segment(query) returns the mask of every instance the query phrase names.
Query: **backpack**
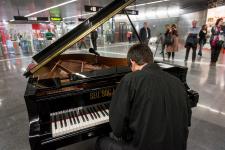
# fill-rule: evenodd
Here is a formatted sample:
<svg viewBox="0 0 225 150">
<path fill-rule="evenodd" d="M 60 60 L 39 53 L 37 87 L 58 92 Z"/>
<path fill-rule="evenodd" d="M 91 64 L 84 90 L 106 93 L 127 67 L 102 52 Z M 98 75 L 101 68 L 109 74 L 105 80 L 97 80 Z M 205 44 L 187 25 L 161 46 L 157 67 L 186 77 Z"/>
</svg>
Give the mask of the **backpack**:
<svg viewBox="0 0 225 150">
<path fill-rule="evenodd" d="M 164 44 L 167 45 L 171 45 L 175 42 L 174 41 L 173 35 L 169 34 L 168 33 L 165 37 Z"/>
</svg>

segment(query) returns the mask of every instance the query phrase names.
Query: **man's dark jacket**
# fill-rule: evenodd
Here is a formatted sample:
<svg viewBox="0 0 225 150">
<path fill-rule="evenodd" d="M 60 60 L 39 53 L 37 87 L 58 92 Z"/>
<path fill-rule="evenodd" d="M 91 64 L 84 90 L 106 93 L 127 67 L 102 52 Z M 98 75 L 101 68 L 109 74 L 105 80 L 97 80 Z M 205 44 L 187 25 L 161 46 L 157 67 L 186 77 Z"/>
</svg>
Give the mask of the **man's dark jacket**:
<svg viewBox="0 0 225 150">
<path fill-rule="evenodd" d="M 118 86 L 113 96 L 110 108 L 110 122 L 113 132 L 116 137 L 122 137 L 127 143 L 127 147 L 122 148 L 128 150 L 186 150 L 186 142 L 188 134 L 188 114 L 187 93 L 181 81 L 175 77 L 161 70 L 161 68 L 156 64 L 152 64 L 150 65 L 146 65 L 141 71 L 137 71 L 126 75 Z"/>
<path fill-rule="evenodd" d="M 151 37 L 151 32 L 150 28 L 147 28 L 147 33 L 146 30 L 144 27 L 142 29 L 141 27 L 140 34 L 141 41 L 145 42 L 145 41 L 150 39 Z M 148 32 L 148 37 L 147 35 Z"/>
</svg>

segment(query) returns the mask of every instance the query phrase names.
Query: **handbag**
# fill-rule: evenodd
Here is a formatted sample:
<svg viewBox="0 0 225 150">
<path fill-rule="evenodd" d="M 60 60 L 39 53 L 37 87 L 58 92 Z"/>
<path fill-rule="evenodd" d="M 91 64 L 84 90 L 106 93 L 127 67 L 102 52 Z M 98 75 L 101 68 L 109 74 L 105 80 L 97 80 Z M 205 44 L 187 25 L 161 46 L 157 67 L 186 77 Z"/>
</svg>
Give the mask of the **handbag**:
<svg viewBox="0 0 225 150">
<path fill-rule="evenodd" d="M 197 45 L 198 42 L 197 35 L 193 35 L 191 34 L 187 37 L 186 41 L 186 45 Z"/>
<path fill-rule="evenodd" d="M 218 32 L 216 33 L 218 34 L 211 37 L 211 43 L 210 41 L 211 46 L 216 47 L 214 46 L 222 47 L 224 43 L 225 38 L 223 34 L 223 31 L 222 31 L 215 27 L 214 27 L 211 29 L 216 31 L 214 32 Z"/>
<path fill-rule="evenodd" d="M 219 41 L 219 37 L 217 36 L 215 36 L 211 41 L 211 43 L 210 41 L 211 46 L 215 47 L 216 46 L 218 41 Z"/>
<path fill-rule="evenodd" d="M 167 45 L 172 45 L 174 42 L 174 37 L 170 34 L 169 34 L 165 36 L 164 44 Z"/>
</svg>

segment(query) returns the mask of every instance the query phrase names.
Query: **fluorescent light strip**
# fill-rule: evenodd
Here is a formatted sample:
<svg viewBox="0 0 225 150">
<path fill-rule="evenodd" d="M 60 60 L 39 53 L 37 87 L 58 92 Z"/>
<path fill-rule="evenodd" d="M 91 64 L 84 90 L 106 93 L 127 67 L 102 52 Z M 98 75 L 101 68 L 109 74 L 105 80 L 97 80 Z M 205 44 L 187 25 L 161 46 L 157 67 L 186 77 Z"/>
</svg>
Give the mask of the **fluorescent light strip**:
<svg viewBox="0 0 225 150">
<path fill-rule="evenodd" d="M 39 13 L 41 13 L 45 11 L 49 11 L 48 10 L 56 8 L 62 6 L 72 3 L 78 0 L 70 0 L 70 1 L 59 4 L 51 7 L 46 8 L 42 10 L 35 12 L 32 13 L 25 16 L 25 17 L 29 17 Z"/>
<path fill-rule="evenodd" d="M 147 3 L 139 4 L 131 6 L 126 7 L 128 8 L 137 7 L 141 6 L 154 4 L 164 2 L 171 1 L 169 0 L 159 0 L 161 1 L 156 1 Z M 74 16 L 66 17 L 62 19 L 68 19 L 80 17 L 90 15 L 95 13 L 89 13 L 87 14 L 86 14 Z"/>
<path fill-rule="evenodd" d="M 139 4 L 131 6 L 126 7 L 128 8 L 137 7 L 142 6 L 154 4 L 165 2 L 171 1 L 169 0 L 159 0 L 161 1 L 156 1 L 147 3 Z"/>
<path fill-rule="evenodd" d="M 73 16 L 63 18 L 64 20 L 67 19 L 75 18 L 85 16 L 92 15 L 96 13 L 88 13 L 86 14 L 85 14 Z"/>
</svg>

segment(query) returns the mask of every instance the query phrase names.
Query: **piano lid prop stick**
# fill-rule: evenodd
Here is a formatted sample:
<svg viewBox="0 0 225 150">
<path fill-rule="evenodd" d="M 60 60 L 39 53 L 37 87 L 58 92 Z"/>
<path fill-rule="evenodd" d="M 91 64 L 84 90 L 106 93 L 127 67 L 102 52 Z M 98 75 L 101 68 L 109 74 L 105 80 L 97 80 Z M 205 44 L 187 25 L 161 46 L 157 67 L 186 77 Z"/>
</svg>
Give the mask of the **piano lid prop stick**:
<svg viewBox="0 0 225 150">
<path fill-rule="evenodd" d="M 83 60 L 82 62 L 81 68 L 81 72 L 83 72 L 84 64 Z"/>
<path fill-rule="evenodd" d="M 144 43 L 143 42 L 140 37 L 135 27 L 128 14 L 126 10 L 125 9 L 123 10 L 128 18 L 129 22 L 130 22 L 133 29 L 136 35 L 137 36 L 140 43 Z"/>
</svg>

